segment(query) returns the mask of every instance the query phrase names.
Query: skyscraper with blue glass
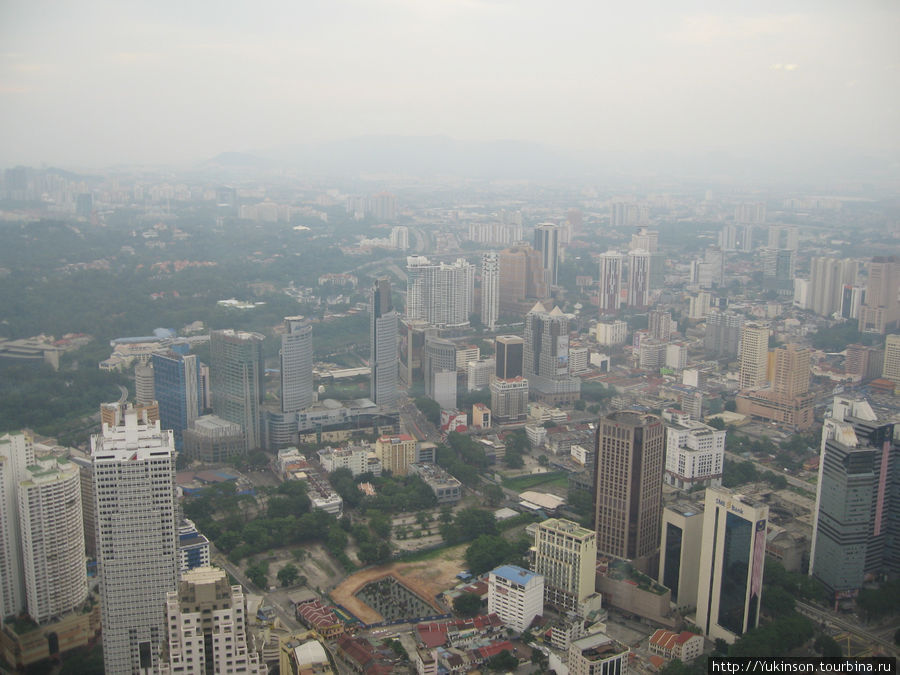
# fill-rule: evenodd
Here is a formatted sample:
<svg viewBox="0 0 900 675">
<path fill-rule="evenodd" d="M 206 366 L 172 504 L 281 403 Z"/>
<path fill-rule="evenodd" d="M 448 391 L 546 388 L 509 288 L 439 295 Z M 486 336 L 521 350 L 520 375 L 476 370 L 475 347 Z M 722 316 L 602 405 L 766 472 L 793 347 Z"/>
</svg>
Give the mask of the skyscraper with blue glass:
<svg viewBox="0 0 900 675">
<path fill-rule="evenodd" d="M 176 450 L 181 451 L 183 446 L 183 432 L 202 413 L 201 396 L 199 383 L 200 379 L 199 361 L 196 355 L 183 355 L 171 350 L 152 354 L 155 394 L 159 407 L 159 416 L 162 429 L 173 430 Z"/>
</svg>

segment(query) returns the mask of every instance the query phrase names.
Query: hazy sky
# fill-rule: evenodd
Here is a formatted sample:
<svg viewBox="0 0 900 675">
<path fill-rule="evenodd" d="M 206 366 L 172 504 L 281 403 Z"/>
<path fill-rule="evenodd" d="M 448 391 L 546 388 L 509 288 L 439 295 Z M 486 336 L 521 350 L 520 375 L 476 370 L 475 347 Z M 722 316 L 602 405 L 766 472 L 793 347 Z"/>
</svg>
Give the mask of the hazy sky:
<svg viewBox="0 0 900 675">
<path fill-rule="evenodd" d="M 612 154 L 649 151 L 754 154 L 821 150 L 884 155 L 900 153 L 900 4 L 897 0 L 701 2 L 687 0 L 558 2 L 523 0 L 301 0 L 280 3 L 186 0 L 171 2 L 1 0 L 0 5 L 0 167 L 15 164 L 103 165 L 118 162 L 181 162 L 203 159 L 227 150 L 244 151 L 372 134 L 443 135 L 472 140 L 516 139 Z"/>
</svg>

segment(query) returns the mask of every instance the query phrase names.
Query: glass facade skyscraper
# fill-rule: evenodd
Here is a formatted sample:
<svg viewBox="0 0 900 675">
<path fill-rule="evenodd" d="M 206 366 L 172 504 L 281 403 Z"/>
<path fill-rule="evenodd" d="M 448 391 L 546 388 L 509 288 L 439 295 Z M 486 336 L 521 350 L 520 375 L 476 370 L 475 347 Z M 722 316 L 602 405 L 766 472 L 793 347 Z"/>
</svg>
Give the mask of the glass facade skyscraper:
<svg viewBox="0 0 900 675">
<path fill-rule="evenodd" d="M 183 432 L 202 413 L 199 360 L 196 355 L 183 355 L 171 350 L 152 355 L 155 396 L 159 406 L 159 417 L 162 428 L 173 431 L 176 450 L 181 451 L 183 447 Z"/>
</svg>

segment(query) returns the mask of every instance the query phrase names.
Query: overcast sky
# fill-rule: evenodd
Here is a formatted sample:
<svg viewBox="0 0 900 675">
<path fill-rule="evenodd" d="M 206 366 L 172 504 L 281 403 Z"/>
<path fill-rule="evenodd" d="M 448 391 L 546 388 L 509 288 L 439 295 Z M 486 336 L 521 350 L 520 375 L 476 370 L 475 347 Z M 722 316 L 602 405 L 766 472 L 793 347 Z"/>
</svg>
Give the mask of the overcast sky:
<svg viewBox="0 0 900 675">
<path fill-rule="evenodd" d="M 178 163 L 208 158 L 222 151 L 246 151 L 373 134 L 444 135 L 471 140 L 513 139 L 539 142 L 553 148 L 591 150 L 601 153 L 655 152 L 797 153 L 814 150 L 884 155 L 900 153 L 900 1 L 892 0 L 693 2 L 689 0 L 560 2 L 521 0 L 303 0 L 245 3 L 197 0 L 134 2 L 3 0 L 0 4 L 0 167 L 18 163 L 99 166 L 120 162 Z"/>
</svg>

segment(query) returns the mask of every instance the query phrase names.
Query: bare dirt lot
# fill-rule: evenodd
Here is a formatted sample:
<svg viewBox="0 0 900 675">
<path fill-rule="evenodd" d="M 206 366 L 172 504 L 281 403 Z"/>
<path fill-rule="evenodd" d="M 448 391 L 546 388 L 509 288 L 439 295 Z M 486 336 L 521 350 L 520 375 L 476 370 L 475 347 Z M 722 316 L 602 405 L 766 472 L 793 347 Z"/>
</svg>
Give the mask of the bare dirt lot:
<svg viewBox="0 0 900 675">
<path fill-rule="evenodd" d="M 388 575 L 392 575 L 426 601 L 433 605 L 437 613 L 445 611 L 436 601 L 435 596 L 454 585 L 456 581 L 456 575 L 465 568 L 464 554 L 466 546 L 459 546 L 442 550 L 435 557 L 415 562 L 399 562 L 368 569 L 351 575 L 341 582 L 330 594 L 332 601 L 343 606 L 366 624 L 376 623 L 384 620 L 380 614 L 354 596 L 366 584 Z"/>
</svg>

